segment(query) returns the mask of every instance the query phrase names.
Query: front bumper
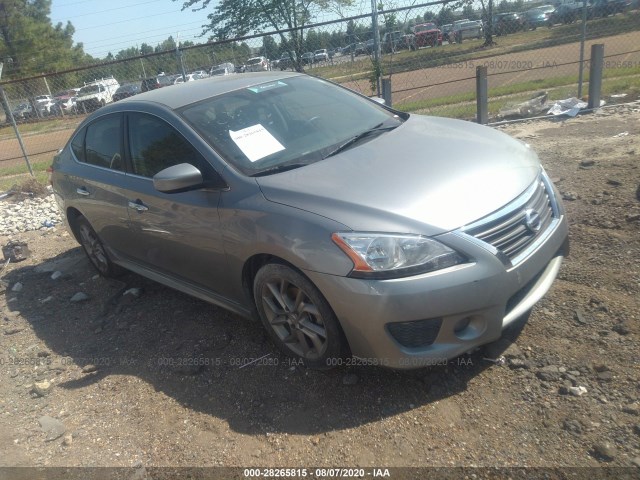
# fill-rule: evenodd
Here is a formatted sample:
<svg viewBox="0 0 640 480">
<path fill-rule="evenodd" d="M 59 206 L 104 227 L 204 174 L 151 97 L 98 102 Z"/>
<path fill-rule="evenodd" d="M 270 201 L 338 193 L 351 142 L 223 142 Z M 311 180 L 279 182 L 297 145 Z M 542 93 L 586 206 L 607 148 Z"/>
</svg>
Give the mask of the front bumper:
<svg viewBox="0 0 640 480">
<path fill-rule="evenodd" d="M 354 356 L 373 364 L 400 369 L 417 368 L 441 363 L 499 338 L 504 328 L 527 313 L 550 288 L 557 275 L 564 257 L 568 252 L 568 230 L 566 218 L 563 213 L 548 231 L 542 243 L 516 266 L 505 265 L 504 260 L 489 249 L 485 249 L 456 232 L 451 232 L 438 237 L 444 243 L 470 255 L 472 262 L 426 274 L 390 280 L 367 280 L 335 276 L 313 272 L 305 272 L 326 298 L 340 321 Z"/>
</svg>

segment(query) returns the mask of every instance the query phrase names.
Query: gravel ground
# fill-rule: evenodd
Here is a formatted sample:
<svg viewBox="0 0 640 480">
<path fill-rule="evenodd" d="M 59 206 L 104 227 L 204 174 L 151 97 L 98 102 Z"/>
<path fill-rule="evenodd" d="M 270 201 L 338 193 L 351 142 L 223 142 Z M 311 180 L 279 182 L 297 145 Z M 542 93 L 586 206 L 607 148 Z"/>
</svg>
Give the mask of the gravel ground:
<svg viewBox="0 0 640 480">
<path fill-rule="evenodd" d="M 0 466 L 265 466 L 280 467 L 355 466 L 524 466 L 528 467 L 595 466 L 629 467 L 632 477 L 640 471 L 640 374 L 639 362 L 640 270 L 640 103 L 566 120 L 523 122 L 500 129 L 533 145 L 564 196 L 570 222 L 571 252 L 554 287 L 533 311 L 527 323 L 480 351 L 432 368 L 406 372 L 351 366 L 324 372 L 309 371 L 287 360 L 270 344 L 259 325 L 130 273 L 115 281 L 97 277 L 73 239 L 60 227 L 38 229 L 53 215 L 46 200 L 1 200 L 0 245 L 15 239 L 28 243 L 32 255 L 25 261 L 8 264 L 0 274 L 6 291 L 0 298 Z M 25 224 L 30 231 L 6 235 Z"/>
</svg>

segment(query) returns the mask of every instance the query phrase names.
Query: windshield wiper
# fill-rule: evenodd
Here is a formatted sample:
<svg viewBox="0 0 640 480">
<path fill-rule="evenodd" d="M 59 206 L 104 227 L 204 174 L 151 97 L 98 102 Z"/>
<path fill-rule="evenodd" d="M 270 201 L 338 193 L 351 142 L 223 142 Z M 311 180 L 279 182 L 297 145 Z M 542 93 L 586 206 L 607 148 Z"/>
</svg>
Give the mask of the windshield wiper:
<svg viewBox="0 0 640 480">
<path fill-rule="evenodd" d="M 288 164 L 278 165 L 264 170 L 256 173 L 251 176 L 255 177 L 269 175 L 274 173 L 278 173 L 294 169 L 308 165 L 308 163 L 294 163 Z"/>
<path fill-rule="evenodd" d="M 385 121 L 359 134 L 352 137 L 342 144 L 324 156 L 323 159 L 333 156 L 345 150 L 353 145 L 362 139 L 363 139 L 374 134 L 392 130 L 399 126 L 399 124 L 390 125 L 384 126 Z"/>
</svg>

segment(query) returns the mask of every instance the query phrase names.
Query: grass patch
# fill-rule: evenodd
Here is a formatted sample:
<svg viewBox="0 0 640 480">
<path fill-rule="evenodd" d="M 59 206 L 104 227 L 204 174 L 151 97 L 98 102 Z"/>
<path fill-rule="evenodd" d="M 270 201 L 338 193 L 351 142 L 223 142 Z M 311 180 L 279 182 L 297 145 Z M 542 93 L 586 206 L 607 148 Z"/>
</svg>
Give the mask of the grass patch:
<svg viewBox="0 0 640 480">
<path fill-rule="evenodd" d="M 456 96 L 461 98 L 455 103 L 451 97 L 444 97 L 435 101 L 443 100 L 443 103 L 437 103 L 413 110 L 407 110 L 404 105 L 397 108 L 404 111 L 411 111 L 415 113 L 454 118 L 472 120 L 476 118 L 476 111 L 475 94 L 465 95 Z M 620 77 L 622 78 L 603 79 L 601 95 L 605 97 L 613 94 L 626 93 L 630 99 L 640 97 L 640 75 L 630 76 Z M 495 120 L 500 111 L 506 107 L 518 104 L 530 99 L 533 92 L 540 90 L 536 88 L 516 94 L 504 95 L 500 97 L 496 95 L 488 102 L 489 118 Z M 575 82 L 551 88 L 546 88 L 550 101 L 565 99 L 575 96 L 577 91 L 577 79 Z M 585 91 L 589 87 L 585 85 Z"/>
<path fill-rule="evenodd" d="M 572 75 L 539 79 L 488 89 L 489 98 L 501 97 L 525 92 L 529 93 L 541 90 L 555 89 L 562 86 L 577 85 L 578 75 Z M 603 70 L 603 85 L 602 94 L 624 93 L 635 85 L 637 87 L 639 81 L 637 77 L 640 76 L 640 66 L 639 67 Z M 471 101 L 475 101 L 476 95 L 474 91 L 464 93 L 397 104 L 393 107 L 408 112 Z M 588 83 L 589 74 L 586 70 L 583 82 Z M 605 85 L 609 90 L 605 92 Z M 573 94 L 578 91 L 576 87 Z M 582 90 L 587 91 L 587 86 Z"/>
<path fill-rule="evenodd" d="M 0 192 L 4 192 L 9 190 L 20 191 L 31 191 L 30 189 L 25 190 L 25 188 L 35 189 L 35 185 L 39 185 L 38 190 L 45 188 L 49 181 L 49 174 L 45 171 L 34 171 L 34 177 L 31 177 L 27 172 L 20 175 L 4 176 L 0 176 Z M 23 187 L 26 185 L 32 185 L 29 187 Z"/>
</svg>

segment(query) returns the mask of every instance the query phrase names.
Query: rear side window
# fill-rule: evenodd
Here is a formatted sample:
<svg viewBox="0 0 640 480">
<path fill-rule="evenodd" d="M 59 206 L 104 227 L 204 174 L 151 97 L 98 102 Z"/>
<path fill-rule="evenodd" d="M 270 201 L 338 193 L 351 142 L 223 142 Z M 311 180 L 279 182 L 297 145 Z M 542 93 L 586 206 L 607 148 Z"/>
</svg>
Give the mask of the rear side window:
<svg viewBox="0 0 640 480">
<path fill-rule="evenodd" d="M 101 167 L 119 170 L 124 170 L 124 165 L 122 151 L 122 140 L 121 115 L 113 115 L 101 118 L 89 125 L 86 129 L 84 156 L 84 162 Z"/>
<path fill-rule="evenodd" d="M 71 141 L 71 150 L 78 161 L 93 165 L 116 170 L 124 170 L 124 165 L 122 151 L 122 140 L 121 115 L 111 115 L 113 116 L 103 117 L 79 131 Z"/>
<path fill-rule="evenodd" d="M 188 163 L 196 167 L 205 175 L 207 171 L 206 162 L 187 140 L 171 126 L 159 118 L 149 115 L 138 113 L 130 113 L 128 119 L 128 134 L 133 173 L 145 177 L 152 177 L 161 170 L 182 163 Z"/>
</svg>

